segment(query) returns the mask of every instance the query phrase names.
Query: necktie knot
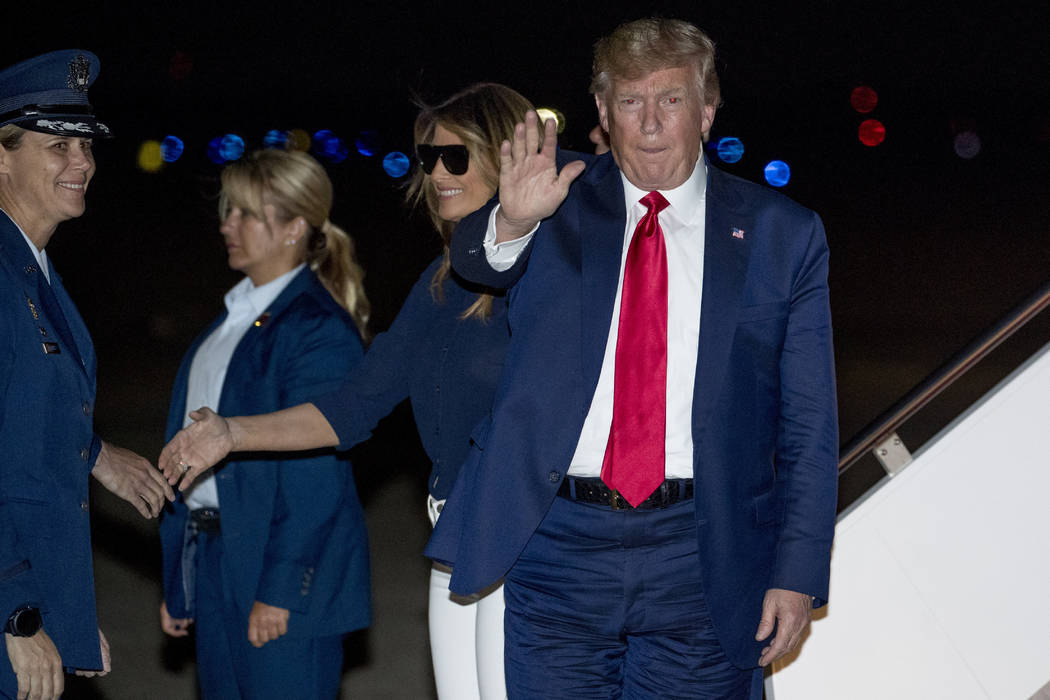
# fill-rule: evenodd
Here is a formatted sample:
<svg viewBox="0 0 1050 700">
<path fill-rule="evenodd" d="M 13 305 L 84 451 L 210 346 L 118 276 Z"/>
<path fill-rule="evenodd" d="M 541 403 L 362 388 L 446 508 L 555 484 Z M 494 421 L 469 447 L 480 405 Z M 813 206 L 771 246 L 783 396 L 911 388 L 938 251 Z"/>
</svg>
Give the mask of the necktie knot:
<svg viewBox="0 0 1050 700">
<path fill-rule="evenodd" d="M 639 200 L 642 205 L 645 206 L 649 213 L 654 215 L 658 214 L 670 204 L 664 196 L 657 191 L 651 191 Z"/>
</svg>

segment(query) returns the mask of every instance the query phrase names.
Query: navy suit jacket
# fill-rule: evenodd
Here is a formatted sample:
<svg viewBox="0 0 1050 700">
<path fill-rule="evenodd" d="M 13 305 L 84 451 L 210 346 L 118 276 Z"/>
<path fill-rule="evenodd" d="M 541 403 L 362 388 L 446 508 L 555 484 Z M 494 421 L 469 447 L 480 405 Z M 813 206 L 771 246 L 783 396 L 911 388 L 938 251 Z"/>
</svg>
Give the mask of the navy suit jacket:
<svg viewBox="0 0 1050 700">
<path fill-rule="evenodd" d="M 90 335 L 52 265 L 49 285 L 20 231 L 6 215 L 0 212 L 0 452 L 4 456 L 0 461 L 0 620 L 4 621 L 15 608 L 28 603 L 41 609 L 45 631 L 53 640 L 66 668 L 102 669 L 96 616 L 88 507 L 88 478 L 102 444 L 93 429 L 96 382 L 96 358 Z M 0 686 L 14 679 L 4 649 L 0 646 L 0 672 L 10 675 Z"/>
<path fill-rule="evenodd" d="M 237 453 L 214 468 L 220 505 L 223 551 L 223 578 L 233 590 L 234 604 L 246 623 L 255 600 L 290 610 L 288 637 L 314 637 L 345 633 L 368 625 L 370 618 L 370 592 L 366 526 L 348 459 L 330 448 L 306 453 Z M 239 342 L 229 364 L 217 410 L 221 415 L 247 415 L 271 412 L 307 401 L 309 397 L 335 389 L 362 357 L 362 344 L 352 321 L 308 268 L 301 270 Z M 182 568 L 188 510 L 181 497 L 163 513 L 160 528 L 163 553 L 165 602 L 172 617 L 193 617 L 193 573 Z M 187 412 L 199 407 L 186 405 L 189 368 L 200 344 L 226 318 L 223 312 L 191 345 L 179 370 L 174 387 L 167 427 L 168 440 L 182 427 Z"/>
<path fill-rule="evenodd" d="M 826 599 L 837 487 L 837 417 L 827 276 L 828 255 L 823 228 L 817 215 L 775 192 L 709 167 L 699 346 L 692 414 L 696 518 L 701 576 L 714 625 L 728 657 L 740 667 L 756 666 L 762 644 L 753 640 L 765 591 L 776 586 Z M 480 590 L 505 575 L 549 509 L 574 453 L 600 372 L 616 294 L 626 216 L 620 172 L 610 154 L 591 162 L 556 213 L 542 223 L 527 251 L 509 271 L 495 272 L 488 264 L 481 244 L 491 206 L 462 221 L 452 241 L 452 262 L 459 275 L 493 287 L 513 285 L 508 300 L 512 339 L 490 421 L 476 429 L 472 452 L 428 546 L 427 555 L 454 565 L 451 588 L 460 594 Z"/>
</svg>

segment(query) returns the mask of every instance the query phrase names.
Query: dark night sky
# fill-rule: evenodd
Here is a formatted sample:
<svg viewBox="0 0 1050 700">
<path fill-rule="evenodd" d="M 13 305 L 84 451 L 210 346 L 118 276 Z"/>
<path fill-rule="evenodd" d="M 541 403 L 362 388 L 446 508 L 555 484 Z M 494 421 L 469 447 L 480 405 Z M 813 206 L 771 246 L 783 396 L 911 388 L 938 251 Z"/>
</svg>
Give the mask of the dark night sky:
<svg viewBox="0 0 1050 700">
<path fill-rule="evenodd" d="M 385 147 L 410 152 L 414 96 L 434 101 L 478 79 L 502 82 L 568 116 L 561 145 L 583 149 L 595 117 L 588 85 L 591 42 L 622 21 L 653 13 L 687 19 L 706 29 L 718 43 L 724 101 L 712 136 L 740 136 L 748 151 L 729 171 L 759 181 L 764 163 L 776 157 L 790 162 L 794 176 L 784 192 L 823 215 L 830 242 L 844 440 L 1050 276 L 1050 67 L 1046 2 L 1003 3 L 970 10 L 957 3 L 778 3 L 700 2 L 416 3 L 393 0 L 302 6 L 265 1 L 246 3 L 92 3 L 16 11 L 0 45 L 0 66 L 55 48 L 83 47 L 99 54 L 103 68 L 91 99 L 119 138 L 100 148 L 86 216 L 63 225 L 49 249 L 95 335 L 101 359 L 100 420 L 105 392 L 133 404 L 125 378 L 151 372 L 165 396 L 178 357 L 192 336 L 219 309 L 221 293 L 236 279 L 225 267 L 213 211 L 218 169 L 203 157 L 207 139 L 228 132 L 240 133 L 253 148 L 268 128 L 330 129 L 350 140 L 362 129 L 377 129 Z M 424 220 L 403 208 L 399 183 L 384 175 L 377 161 L 356 155 L 329 169 L 337 191 L 336 220 L 357 238 L 378 330 L 388 324 L 409 286 L 438 248 Z M 877 89 L 881 101 L 872 115 L 886 123 L 887 140 L 877 148 L 862 147 L 855 135 L 861 117 L 849 107 L 849 91 L 862 82 Z M 142 173 L 134 163 L 139 143 L 171 132 L 186 140 L 186 155 L 157 174 Z M 984 145 L 976 159 L 962 160 L 952 152 L 952 125 L 974 125 Z M 180 81 L 168 75 L 176 50 L 190 57 L 193 69 Z M 871 367 L 896 366 L 873 377 Z"/>
</svg>

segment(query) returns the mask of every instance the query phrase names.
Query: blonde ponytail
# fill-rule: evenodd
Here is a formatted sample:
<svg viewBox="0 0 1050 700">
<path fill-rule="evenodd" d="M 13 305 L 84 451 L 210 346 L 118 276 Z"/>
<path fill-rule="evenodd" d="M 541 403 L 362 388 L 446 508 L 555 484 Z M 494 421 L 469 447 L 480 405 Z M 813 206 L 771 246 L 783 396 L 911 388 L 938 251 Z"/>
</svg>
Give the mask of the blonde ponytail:
<svg viewBox="0 0 1050 700">
<path fill-rule="evenodd" d="M 301 216 L 310 228 L 304 248 L 303 258 L 336 301 L 350 314 L 364 340 L 368 339 L 367 325 L 370 309 L 363 285 L 364 272 L 356 260 L 353 241 L 347 233 L 329 221 L 333 198 L 332 185 L 324 169 L 313 157 L 301 152 L 267 149 L 253 152 L 227 166 L 222 173 L 223 192 L 220 203 L 220 217 L 224 217 L 230 202 L 234 202 L 259 216 L 265 203 L 274 205 L 276 219 L 288 221 Z"/>
<path fill-rule="evenodd" d="M 364 272 L 356 260 L 354 242 L 347 233 L 326 218 L 319 229 L 312 232 L 307 246 L 306 261 L 322 283 L 338 303 L 346 309 L 354 321 L 362 337 L 367 340 L 369 336 L 367 325 L 370 315 L 370 304 L 366 296 L 363 284 Z"/>
</svg>

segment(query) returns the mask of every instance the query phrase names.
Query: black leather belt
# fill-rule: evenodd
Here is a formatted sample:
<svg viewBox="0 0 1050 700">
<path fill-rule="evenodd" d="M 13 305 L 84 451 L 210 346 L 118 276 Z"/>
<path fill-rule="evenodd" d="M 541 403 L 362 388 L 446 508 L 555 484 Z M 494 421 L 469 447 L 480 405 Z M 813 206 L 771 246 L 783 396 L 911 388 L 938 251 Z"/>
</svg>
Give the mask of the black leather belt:
<svg viewBox="0 0 1050 700">
<path fill-rule="evenodd" d="M 190 511 L 189 517 L 191 522 L 195 525 L 198 532 L 203 532 L 211 534 L 218 534 L 221 530 L 220 513 L 218 509 L 208 508 L 201 508 Z"/>
<path fill-rule="evenodd" d="M 614 510 L 650 510 L 666 508 L 679 502 L 692 499 L 694 491 L 692 479 L 667 479 L 644 501 L 635 508 L 614 490 L 609 488 L 600 478 L 581 478 L 569 476 L 563 479 L 558 491 L 558 496 L 579 502 L 605 505 Z"/>
</svg>

